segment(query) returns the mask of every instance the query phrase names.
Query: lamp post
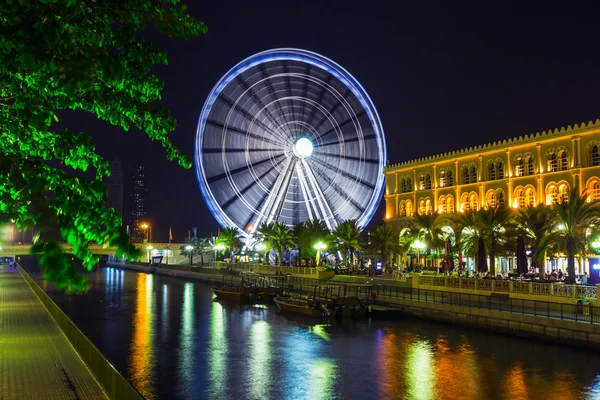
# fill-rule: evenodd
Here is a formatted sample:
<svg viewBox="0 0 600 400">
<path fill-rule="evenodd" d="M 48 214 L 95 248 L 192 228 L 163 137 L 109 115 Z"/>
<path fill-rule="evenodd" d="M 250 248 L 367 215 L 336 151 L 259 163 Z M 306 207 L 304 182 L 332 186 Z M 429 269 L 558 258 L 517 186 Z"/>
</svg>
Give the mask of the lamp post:
<svg viewBox="0 0 600 400">
<path fill-rule="evenodd" d="M 150 253 L 153 248 L 153 246 L 149 246 L 151 245 L 147 246 L 148 260 L 149 264 L 151 262 Z"/>
<path fill-rule="evenodd" d="M 145 237 L 146 235 L 145 242 L 148 243 L 149 239 L 149 231 L 150 225 L 147 223 L 145 222 L 140 225 L 140 228 L 145 231 Z"/>
<path fill-rule="evenodd" d="M 225 249 L 225 245 L 221 244 L 223 243 L 219 243 L 215 245 L 215 261 L 217 261 L 218 257 L 218 251 L 224 250 Z"/>
<path fill-rule="evenodd" d="M 265 251 L 266 247 L 266 246 L 262 241 L 255 246 L 256 250 L 262 253 Z M 263 260 L 263 264 L 266 264 L 266 253 L 265 255 L 265 259 Z"/>
<path fill-rule="evenodd" d="M 424 242 L 422 242 L 419 240 L 415 240 L 412 245 L 412 246 L 417 252 L 417 264 L 421 263 L 420 262 L 420 251 L 424 249 L 425 249 L 426 246 Z"/>
<path fill-rule="evenodd" d="M 190 261 L 190 265 L 192 265 L 192 261 L 193 255 L 194 246 L 190 245 L 187 245 L 185 248 L 188 252 L 189 257 Z"/>
<path fill-rule="evenodd" d="M 314 247 L 317 251 L 316 258 L 316 267 L 320 266 L 319 265 L 320 258 L 320 254 L 322 250 L 326 249 L 326 245 L 322 242 L 319 242 L 315 244 Z"/>
</svg>

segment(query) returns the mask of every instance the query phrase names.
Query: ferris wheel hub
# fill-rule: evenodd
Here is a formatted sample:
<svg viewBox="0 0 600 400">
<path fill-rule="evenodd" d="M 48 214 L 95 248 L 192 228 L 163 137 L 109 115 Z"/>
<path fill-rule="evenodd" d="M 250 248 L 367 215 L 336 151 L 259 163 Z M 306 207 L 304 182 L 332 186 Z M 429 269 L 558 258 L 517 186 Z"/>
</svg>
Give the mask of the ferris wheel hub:
<svg viewBox="0 0 600 400">
<path fill-rule="evenodd" d="M 296 141 L 296 142 L 293 146 L 293 150 L 295 155 L 300 158 L 307 158 L 311 156 L 313 152 L 313 145 L 311 140 L 305 137 L 302 137 Z"/>
</svg>

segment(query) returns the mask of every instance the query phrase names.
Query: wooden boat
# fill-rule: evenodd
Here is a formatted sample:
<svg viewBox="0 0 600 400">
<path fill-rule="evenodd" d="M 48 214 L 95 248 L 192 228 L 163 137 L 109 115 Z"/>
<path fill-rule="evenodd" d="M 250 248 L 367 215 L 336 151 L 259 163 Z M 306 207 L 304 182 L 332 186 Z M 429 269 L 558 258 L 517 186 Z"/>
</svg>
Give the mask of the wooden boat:
<svg viewBox="0 0 600 400">
<path fill-rule="evenodd" d="M 302 299 L 296 299 L 284 297 L 275 297 L 274 301 L 277 305 L 282 311 L 287 311 L 310 316 L 318 317 L 324 315 L 329 315 L 329 312 L 324 304 L 319 308 L 315 307 L 310 301 Z"/>
<path fill-rule="evenodd" d="M 211 288 L 214 294 L 220 299 L 237 300 L 241 301 L 245 296 L 243 288 L 233 287 L 221 287 L 219 288 Z"/>
</svg>

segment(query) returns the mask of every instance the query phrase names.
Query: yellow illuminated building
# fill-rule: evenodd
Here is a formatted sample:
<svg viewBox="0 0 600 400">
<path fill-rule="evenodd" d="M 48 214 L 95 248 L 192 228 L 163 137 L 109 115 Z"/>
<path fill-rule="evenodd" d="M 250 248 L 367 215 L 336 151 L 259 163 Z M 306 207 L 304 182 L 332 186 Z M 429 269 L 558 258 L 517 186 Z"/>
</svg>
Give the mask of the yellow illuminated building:
<svg viewBox="0 0 600 400">
<path fill-rule="evenodd" d="M 543 132 L 455 151 L 387 166 L 384 171 L 386 178 L 386 221 L 399 222 L 405 217 L 420 214 L 432 213 L 435 209 L 441 214 L 460 212 L 504 204 L 516 208 L 543 203 L 551 204 L 567 200 L 570 189 L 578 185 L 580 192 L 587 188 L 589 201 L 600 200 L 600 119 L 596 121 Z"/>
</svg>

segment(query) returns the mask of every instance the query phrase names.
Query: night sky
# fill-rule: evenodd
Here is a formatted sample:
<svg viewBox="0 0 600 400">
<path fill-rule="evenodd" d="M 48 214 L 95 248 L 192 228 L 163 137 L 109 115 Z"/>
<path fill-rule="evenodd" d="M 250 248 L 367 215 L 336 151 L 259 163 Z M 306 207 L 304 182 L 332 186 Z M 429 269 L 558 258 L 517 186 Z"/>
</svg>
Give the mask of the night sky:
<svg viewBox="0 0 600 400">
<path fill-rule="evenodd" d="M 261 8 L 256 2 L 194 1 L 185 1 L 192 15 L 206 23 L 209 29 L 207 34 L 189 41 L 160 37 L 155 42 L 169 53 L 169 65 L 155 70 L 164 83 L 163 102 L 178 120 L 178 128 L 171 134 L 172 142 L 193 158 L 197 119 L 206 97 L 218 79 L 239 61 L 259 51 L 279 47 L 296 47 L 318 52 L 342 65 L 364 86 L 379 112 L 386 136 L 389 162 L 393 163 L 600 118 L 600 25 L 597 20 L 597 9 L 504 8 L 480 10 L 472 8 L 440 8 L 429 2 L 420 9 L 378 7 L 373 1 L 326 6 L 299 2 L 280 2 L 275 6 Z M 186 170 L 167 160 L 163 149 L 135 129 L 126 133 L 101 121 L 78 114 L 63 116 L 61 123 L 92 135 L 102 156 L 121 159 L 124 167 L 125 213 L 129 207 L 129 183 L 132 165 L 139 160 L 147 166 L 150 192 L 150 219 L 154 241 L 166 241 L 172 225 L 174 241 L 184 240 L 192 226 L 197 226 L 199 237 L 217 233 L 218 225 L 206 207 L 197 183 L 194 169 Z M 381 223 L 384 211 L 383 200 L 371 225 Z"/>
</svg>

